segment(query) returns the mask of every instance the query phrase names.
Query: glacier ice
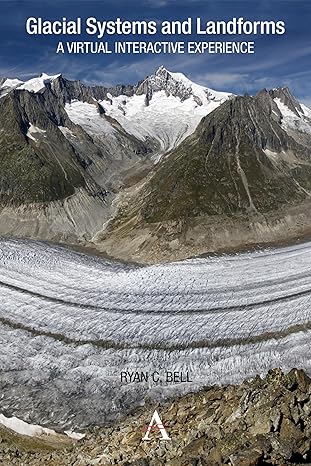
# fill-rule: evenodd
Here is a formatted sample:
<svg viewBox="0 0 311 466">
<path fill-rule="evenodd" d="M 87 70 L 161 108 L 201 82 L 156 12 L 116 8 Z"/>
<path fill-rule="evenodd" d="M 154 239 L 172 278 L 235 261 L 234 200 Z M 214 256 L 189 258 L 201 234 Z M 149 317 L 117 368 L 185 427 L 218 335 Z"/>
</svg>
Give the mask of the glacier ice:
<svg viewBox="0 0 311 466">
<path fill-rule="evenodd" d="M 311 327 L 310 284 L 311 243 L 276 249 L 192 259 L 179 262 L 149 266 L 121 263 L 80 253 L 66 248 L 38 242 L 15 239 L 0 239 L 0 246 L 0 362 L 1 412 L 28 422 L 56 429 L 64 428 L 78 430 L 93 424 L 102 424 L 150 398 L 160 400 L 211 384 L 238 382 L 245 378 L 264 373 L 272 367 L 281 367 L 285 370 L 301 366 L 311 375 L 311 357 L 310 334 Z M 176 370 L 190 373 L 193 383 L 168 384 L 138 383 L 120 384 L 120 372 L 125 371 L 155 371 Z"/>
</svg>

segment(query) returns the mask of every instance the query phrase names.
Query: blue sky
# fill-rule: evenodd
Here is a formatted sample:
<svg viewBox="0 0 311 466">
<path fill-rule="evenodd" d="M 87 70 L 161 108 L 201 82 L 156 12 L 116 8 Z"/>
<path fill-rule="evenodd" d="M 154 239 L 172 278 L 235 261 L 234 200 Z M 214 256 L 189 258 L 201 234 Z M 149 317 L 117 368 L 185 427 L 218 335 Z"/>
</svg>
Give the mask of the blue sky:
<svg viewBox="0 0 311 466">
<path fill-rule="evenodd" d="M 66 0 L 0 0 L 0 76 L 27 78 L 42 72 L 53 74 L 62 72 L 65 77 L 83 80 L 90 83 L 114 84 L 119 83 L 134 83 L 152 73 L 162 64 L 170 70 L 183 72 L 192 80 L 219 90 L 225 90 L 237 93 L 253 93 L 264 87 L 274 87 L 288 85 L 296 96 L 311 106 L 311 0 L 241 0 L 235 1 L 217 0 Z M 28 36 L 25 30 L 25 23 L 28 16 L 42 17 L 47 20 L 94 16 L 101 20 L 115 19 L 120 16 L 123 20 L 183 20 L 189 17 L 201 17 L 202 21 L 213 20 L 227 20 L 241 16 L 250 20 L 284 20 L 288 29 L 284 36 L 256 36 L 256 53 L 252 55 L 95 55 L 56 55 L 55 50 L 59 37 L 41 36 Z M 62 40 L 90 40 L 90 36 L 74 37 L 64 36 Z M 168 40 L 165 36 L 151 36 L 140 40 Z M 218 40 L 220 38 L 200 36 L 197 40 Z M 123 36 L 117 40 L 131 40 L 130 36 Z M 221 40 L 232 40 L 232 36 L 225 36 Z M 182 40 L 180 36 L 173 37 L 169 40 Z M 253 40 L 248 35 L 246 40 Z"/>
</svg>

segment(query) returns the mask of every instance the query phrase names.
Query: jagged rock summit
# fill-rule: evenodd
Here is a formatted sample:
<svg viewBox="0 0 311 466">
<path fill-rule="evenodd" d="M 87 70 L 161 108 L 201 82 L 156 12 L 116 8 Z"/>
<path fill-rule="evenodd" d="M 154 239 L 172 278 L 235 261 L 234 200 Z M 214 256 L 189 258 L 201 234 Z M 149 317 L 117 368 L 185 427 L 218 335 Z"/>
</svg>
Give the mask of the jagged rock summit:
<svg viewBox="0 0 311 466">
<path fill-rule="evenodd" d="M 154 75 L 149 76 L 138 85 L 136 90 L 136 94 L 139 95 L 143 94 L 146 95 L 146 100 L 148 105 L 152 98 L 153 94 L 160 91 L 165 91 L 166 95 L 169 96 L 179 97 L 182 102 L 192 97 L 197 104 L 201 106 L 212 100 L 215 101 L 225 101 L 231 94 L 223 92 L 218 92 L 194 83 L 181 73 L 173 73 L 167 70 L 164 66 L 160 66 L 157 70 Z"/>
</svg>

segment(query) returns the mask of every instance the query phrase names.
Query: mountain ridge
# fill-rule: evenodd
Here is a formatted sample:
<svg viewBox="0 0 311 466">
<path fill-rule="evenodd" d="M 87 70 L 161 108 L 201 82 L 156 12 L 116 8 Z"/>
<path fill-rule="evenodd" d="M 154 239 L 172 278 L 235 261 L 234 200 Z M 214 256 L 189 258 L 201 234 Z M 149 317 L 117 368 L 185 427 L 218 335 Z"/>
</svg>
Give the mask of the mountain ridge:
<svg viewBox="0 0 311 466">
<path fill-rule="evenodd" d="M 221 222 L 234 224 L 234 237 L 238 236 L 239 222 L 253 232 L 248 240 L 241 233 L 241 242 L 271 241 L 278 237 L 279 226 L 270 227 L 268 217 L 281 215 L 297 206 L 304 211 L 298 215 L 291 213 L 285 223 L 298 234 L 310 224 L 303 205 L 309 201 L 311 187 L 310 180 L 311 111 L 293 97 L 288 88 L 264 89 L 255 96 L 236 96 L 195 84 L 181 73 L 170 72 L 162 66 L 154 73 L 135 85 L 89 86 L 77 81 L 69 81 L 61 75 L 42 75 L 24 82 L 16 79 L 1 79 L 0 84 L 0 134 L 3 140 L 0 154 L 5 166 L 0 183 L 2 196 L 3 234 L 20 234 L 36 238 L 66 241 L 87 241 L 119 258 L 126 252 L 126 258 L 146 260 L 181 257 L 229 246 L 231 233 L 227 231 L 228 240 L 215 241 L 223 236 L 213 224 Z M 21 231 L 17 219 L 22 208 L 23 227 Z M 82 219 L 84 214 L 91 226 L 87 227 Z M 299 222 L 305 224 L 303 229 L 296 228 Z M 52 220 L 56 208 L 57 221 Z M 52 207 L 51 214 L 43 213 Z"/>
</svg>

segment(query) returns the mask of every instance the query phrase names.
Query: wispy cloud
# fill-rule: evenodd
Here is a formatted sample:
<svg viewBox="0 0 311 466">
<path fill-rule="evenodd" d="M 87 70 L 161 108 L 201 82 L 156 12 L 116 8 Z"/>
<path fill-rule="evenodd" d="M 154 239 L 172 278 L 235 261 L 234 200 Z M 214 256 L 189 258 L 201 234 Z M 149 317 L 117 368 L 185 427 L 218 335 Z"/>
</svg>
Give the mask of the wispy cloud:
<svg viewBox="0 0 311 466">
<path fill-rule="evenodd" d="M 169 1 L 167 0 L 145 0 L 143 3 L 147 6 L 155 8 L 162 8 L 168 5 L 169 3 Z"/>
<path fill-rule="evenodd" d="M 252 63 L 245 63 L 245 65 L 240 65 L 237 67 L 233 66 L 231 70 L 236 70 L 240 72 L 248 72 L 248 73 L 268 70 L 271 69 L 276 69 L 276 67 L 290 63 L 294 64 L 297 59 L 305 57 L 311 55 L 311 44 L 306 45 L 303 47 L 297 47 L 295 44 L 290 47 L 289 48 L 285 41 L 283 45 L 275 49 L 274 50 L 274 54 L 269 53 L 266 58 L 261 58 L 257 60 Z"/>
<path fill-rule="evenodd" d="M 246 82 L 249 78 L 249 74 L 245 73 L 210 72 L 209 72 L 201 74 L 194 74 L 194 80 L 198 83 L 204 85 L 208 85 L 212 87 L 220 88 L 226 86 L 233 86 L 244 81 Z"/>
</svg>

